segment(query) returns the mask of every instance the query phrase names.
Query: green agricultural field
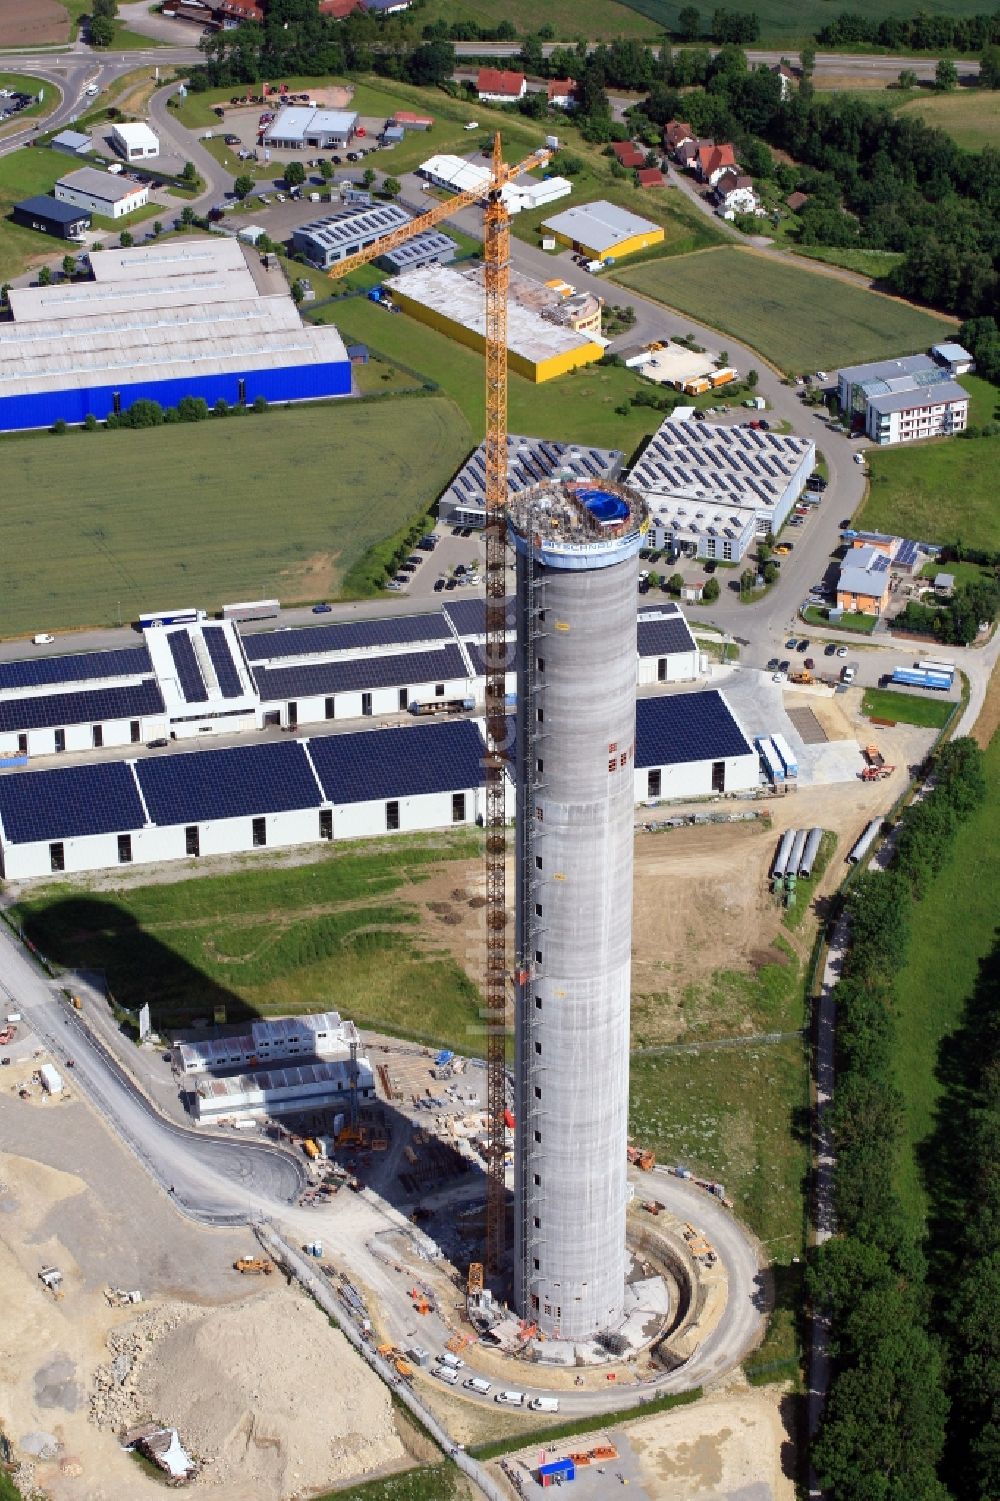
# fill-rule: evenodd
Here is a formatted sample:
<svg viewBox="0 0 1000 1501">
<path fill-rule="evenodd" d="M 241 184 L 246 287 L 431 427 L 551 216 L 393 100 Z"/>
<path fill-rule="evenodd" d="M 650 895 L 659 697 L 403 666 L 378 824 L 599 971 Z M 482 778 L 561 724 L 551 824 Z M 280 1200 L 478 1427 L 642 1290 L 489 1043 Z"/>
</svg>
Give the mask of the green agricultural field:
<svg viewBox="0 0 1000 1501">
<path fill-rule="evenodd" d="M 774 43 L 790 48 L 794 44 L 812 41 L 817 31 L 844 7 L 831 5 L 824 0 L 803 0 L 802 4 L 789 0 L 734 0 L 731 9 L 739 13 L 751 12 L 757 15 L 760 25 L 759 45 Z M 688 0 L 622 0 L 625 4 L 663 30 L 673 30 Z M 981 13 L 980 0 L 936 0 L 933 9 L 935 13 L 951 16 L 969 16 Z M 901 13 L 897 0 L 874 0 L 864 11 L 865 16 L 880 20 Z M 711 11 L 707 6 L 703 11 L 703 26 L 707 32 Z"/>
<path fill-rule="evenodd" d="M 955 707 L 954 703 L 947 699 L 931 699 L 890 689 L 868 688 L 864 692 L 861 712 L 870 718 L 886 719 L 927 728 L 940 728 L 947 723 Z"/>
<path fill-rule="evenodd" d="M 374 546 L 429 507 L 477 439 L 452 401 L 428 395 L 362 404 L 344 402 L 136 431 L 27 435 L 2 439 L 4 505 L 0 511 L 0 635 L 128 620 L 160 601 L 191 600 L 206 608 L 218 608 L 226 599 L 274 596 L 287 603 L 334 597 L 347 574 Z"/>
<path fill-rule="evenodd" d="M 440 18 L 450 21 L 474 21 L 485 27 L 495 27 L 501 18 L 510 21 L 522 35 L 530 33 L 543 24 L 551 26 L 558 41 L 614 39 L 619 36 L 655 39 L 661 27 L 625 0 L 546 0 L 542 7 L 534 0 L 507 0 L 500 12 L 492 0 L 427 0 L 426 6 L 417 13 L 421 26 Z"/>
<path fill-rule="evenodd" d="M 922 1232 L 927 1206 L 920 1165 L 920 1146 L 932 1133 L 941 1088 L 937 1071 L 939 1045 L 959 1024 L 965 1002 L 977 982 L 979 961 L 989 953 L 996 940 L 997 911 L 996 894 L 1000 886 L 1000 735 L 995 735 L 984 757 L 988 792 L 982 808 L 958 829 L 948 859 L 911 915 L 909 954 L 895 984 L 895 1081 L 903 1099 L 903 1133 L 905 1148 L 900 1157 L 897 1187 L 906 1209 Z"/>
<path fill-rule="evenodd" d="M 786 264 L 740 249 L 727 247 L 690 256 L 658 261 L 615 272 L 615 279 L 741 341 L 788 373 L 836 367 L 919 350 L 955 332 L 953 323 L 837 279 Z"/>
<path fill-rule="evenodd" d="M 904 259 L 903 254 L 897 252 L 836 247 L 800 246 L 789 240 L 787 247 L 802 257 L 838 267 L 878 280 L 884 279 L 892 269 Z"/>
<path fill-rule="evenodd" d="M 1000 549 L 1000 515 L 996 503 L 995 469 L 1000 455 L 1000 442 L 995 438 L 947 438 L 882 450 L 874 447 L 867 454 L 871 476 L 869 495 L 856 519 L 856 525 L 940 543 L 962 541 L 965 545 L 992 550 Z"/>
<path fill-rule="evenodd" d="M 1000 147 L 1000 93 L 979 89 L 962 89 L 953 93 L 941 94 L 924 92 L 901 107 L 898 113 L 923 119 L 927 125 L 945 130 L 961 147 L 971 151 Z"/>
<path fill-rule="evenodd" d="M 969 425 L 979 427 L 989 422 L 1000 421 L 1000 387 L 975 375 L 965 375 L 958 378 L 958 382 L 970 395 Z"/>
<path fill-rule="evenodd" d="M 73 168 L 67 156 L 46 148 L 33 148 L 15 151 L 0 158 L 0 281 L 10 280 L 22 273 L 32 262 L 60 250 L 65 251 L 74 247 L 47 235 L 13 224 L 9 217 L 13 204 L 31 196 L 49 193 L 57 179 Z"/>
<path fill-rule="evenodd" d="M 50 887 L 18 906 L 18 919 L 53 962 L 104 971 L 115 1000 L 131 1009 L 149 1001 L 154 1027 L 175 1028 L 225 1005 L 230 1022 L 259 1015 L 337 1008 L 363 1025 L 468 1051 L 479 1012 L 478 993 L 447 951 L 421 931 L 417 906 L 421 884 L 440 862 L 476 856 L 481 844 L 472 832 L 333 847 L 303 865 L 246 863 L 241 871 L 107 893 L 63 886 Z"/>
</svg>

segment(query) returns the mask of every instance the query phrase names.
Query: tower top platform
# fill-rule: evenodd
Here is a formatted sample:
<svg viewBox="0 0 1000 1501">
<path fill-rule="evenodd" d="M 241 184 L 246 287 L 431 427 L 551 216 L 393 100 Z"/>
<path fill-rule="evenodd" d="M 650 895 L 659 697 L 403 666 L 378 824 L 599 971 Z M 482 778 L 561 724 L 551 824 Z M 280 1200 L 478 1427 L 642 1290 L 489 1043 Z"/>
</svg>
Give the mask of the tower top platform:
<svg viewBox="0 0 1000 1501">
<path fill-rule="evenodd" d="M 547 567 L 577 571 L 603 569 L 638 554 L 648 525 L 648 513 L 643 498 L 629 487 L 601 479 L 591 483 L 574 479 L 550 479 L 512 495 L 508 503 L 508 531 L 514 547 Z"/>
</svg>

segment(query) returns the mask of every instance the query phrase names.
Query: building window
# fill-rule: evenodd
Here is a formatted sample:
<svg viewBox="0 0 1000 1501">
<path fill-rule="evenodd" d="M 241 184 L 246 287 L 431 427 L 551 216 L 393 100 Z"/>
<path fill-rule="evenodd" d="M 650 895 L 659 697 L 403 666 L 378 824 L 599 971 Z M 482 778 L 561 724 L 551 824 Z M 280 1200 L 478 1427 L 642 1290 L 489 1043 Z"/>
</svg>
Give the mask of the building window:
<svg viewBox="0 0 1000 1501">
<path fill-rule="evenodd" d="M 50 865 L 51 872 L 61 872 L 65 869 L 64 846 L 63 842 L 54 842 L 49 845 Z"/>
<path fill-rule="evenodd" d="M 444 683 L 437 683 L 435 686 L 435 697 L 444 697 L 445 687 Z"/>
<path fill-rule="evenodd" d="M 54 735 L 54 748 L 56 752 L 64 752 L 66 748 L 66 734 L 65 729 L 60 728 L 55 730 Z"/>
<path fill-rule="evenodd" d="M 658 659 L 657 670 L 657 678 L 659 682 L 663 682 L 667 681 L 667 662 L 666 658 L 662 657 Z"/>
<path fill-rule="evenodd" d="M 537 1273 L 540 1269 L 540 1262 L 538 1258 L 533 1258 L 533 1268 Z"/>
<path fill-rule="evenodd" d="M 533 1219 L 533 1225 L 536 1230 L 541 1228 L 541 1221 L 539 1217 L 535 1216 Z"/>
<path fill-rule="evenodd" d="M 328 696 L 325 699 L 324 711 L 326 720 L 332 720 L 335 718 L 335 698 L 332 696 Z"/>
<path fill-rule="evenodd" d="M 372 696 L 372 692 L 363 692 L 361 696 L 361 712 L 362 716 L 371 716 L 373 712 Z"/>
<path fill-rule="evenodd" d="M 540 1101 L 542 1097 L 542 1092 L 540 1086 L 534 1086 L 534 1095 L 535 1099 Z"/>
<path fill-rule="evenodd" d="M 296 728 L 298 721 L 298 709 L 297 702 L 292 701 L 287 704 L 287 723 L 290 728 Z"/>
<path fill-rule="evenodd" d="M 541 1010 L 543 1002 L 541 997 L 536 995 L 535 1000 L 535 1010 Z"/>
<path fill-rule="evenodd" d="M 141 728 L 140 721 L 130 721 L 130 739 L 132 744 L 139 743 L 141 736 Z"/>
<path fill-rule="evenodd" d="M 539 1299 L 537 1295 L 531 1294 L 531 1306 L 533 1311 L 537 1312 L 539 1308 Z"/>
<path fill-rule="evenodd" d="M 408 708 L 408 691 L 406 687 L 398 689 L 398 711 L 405 712 Z"/>
<path fill-rule="evenodd" d="M 725 792 L 725 761 L 714 761 L 712 767 L 712 790 L 715 792 Z"/>
<path fill-rule="evenodd" d="M 536 711 L 536 720 L 539 724 L 544 722 L 544 713 L 543 709 L 539 707 Z"/>
<path fill-rule="evenodd" d="M 188 856 L 200 856 L 200 836 L 198 826 L 187 826 L 185 832 L 185 851 Z"/>
<path fill-rule="evenodd" d="M 542 1139 L 540 1130 L 535 1130 L 533 1134 L 535 1143 L 540 1144 Z"/>
<path fill-rule="evenodd" d="M 386 801 L 385 810 L 385 822 L 387 831 L 398 831 L 400 824 L 400 809 L 398 800 Z"/>
<path fill-rule="evenodd" d="M 535 866 L 537 870 L 543 870 L 543 857 L 539 855 L 535 855 Z"/>
<path fill-rule="evenodd" d="M 540 806 L 537 806 L 535 811 L 536 821 L 544 821 L 544 808 Z"/>
<path fill-rule="evenodd" d="M 542 964 L 543 958 L 542 951 L 536 949 L 534 957 L 536 964 Z"/>
<path fill-rule="evenodd" d="M 319 813 L 319 834 L 321 839 L 326 840 L 333 840 L 333 816 L 332 809 L 321 809 Z"/>
<path fill-rule="evenodd" d="M 536 917 L 542 917 L 542 906 L 540 903 L 536 903 L 534 909 Z"/>
<path fill-rule="evenodd" d="M 101 724 L 92 725 L 92 744 L 94 748 L 103 748 L 103 728 Z"/>
<path fill-rule="evenodd" d="M 128 834 L 118 835 L 117 845 L 118 849 L 118 863 L 123 864 L 132 863 L 132 842 L 131 835 Z"/>
<path fill-rule="evenodd" d="M 252 820 L 252 843 L 254 847 L 261 847 L 266 846 L 267 842 L 266 827 L 266 819 L 263 817 L 257 817 Z"/>
<path fill-rule="evenodd" d="M 541 1042 L 536 1040 L 534 1046 L 536 1056 L 541 1055 L 542 1049 Z"/>
<path fill-rule="evenodd" d="M 545 669 L 545 662 L 543 658 L 540 657 L 536 659 L 537 672 L 544 673 Z"/>
<path fill-rule="evenodd" d="M 533 1177 L 534 1186 L 539 1187 L 541 1186 L 541 1178 L 540 1174 L 535 1173 Z"/>
<path fill-rule="evenodd" d="M 662 772 L 660 768 L 657 768 L 648 770 L 647 779 L 647 796 L 650 798 L 659 798 L 661 794 Z"/>
<path fill-rule="evenodd" d="M 456 793 L 452 795 L 452 822 L 457 823 L 464 822 L 466 818 L 466 797 L 465 793 Z"/>
<path fill-rule="evenodd" d="M 544 770 L 544 761 L 540 758 L 536 760 L 536 771 L 539 775 L 543 774 Z"/>
<path fill-rule="evenodd" d="M 28 754 L 28 736 L 25 732 L 18 735 L 18 753 L 24 755 Z"/>
</svg>

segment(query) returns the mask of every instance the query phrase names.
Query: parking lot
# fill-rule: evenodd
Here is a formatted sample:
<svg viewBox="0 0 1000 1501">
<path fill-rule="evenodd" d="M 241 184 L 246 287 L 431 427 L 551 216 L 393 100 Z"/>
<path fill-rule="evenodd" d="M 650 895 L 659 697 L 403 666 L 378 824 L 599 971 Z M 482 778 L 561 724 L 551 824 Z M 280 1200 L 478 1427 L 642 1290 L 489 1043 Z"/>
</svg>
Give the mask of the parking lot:
<svg viewBox="0 0 1000 1501">
<path fill-rule="evenodd" d="M 35 96 L 31 94 L 9 89 L 0 89 L 0 123 L 4 123 L 14 119 L 22 112 L 30 107 L 35 101 Z"/>
</svg>

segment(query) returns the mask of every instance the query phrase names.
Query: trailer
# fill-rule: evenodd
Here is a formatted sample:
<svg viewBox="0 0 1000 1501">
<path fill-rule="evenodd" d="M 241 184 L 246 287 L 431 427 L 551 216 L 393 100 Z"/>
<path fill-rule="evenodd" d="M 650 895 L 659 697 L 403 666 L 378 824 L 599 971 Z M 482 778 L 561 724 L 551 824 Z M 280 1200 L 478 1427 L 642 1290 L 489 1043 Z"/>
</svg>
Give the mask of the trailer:
<svg viewBox="0 0 1000 1501">
<path fill-rule="evenodd" d="M 927 659 L 918 661 L 914 665 L 916 670 L 954 677 L 957 670 L 955 663 L 939 659 Z"/>
<path fill-rule="evenodd" d="M 784 834 L 779 844 L 772 871 L 772 875 L 777 879 L 783 877 L 786 871 L 789 857 L 796 833 L 795 829 L 789 829 Z"/>
<path fill-rule="evenodd" d="M 950 690 L 953 684 L 953 676 L 943 672 L 934 672 L 905 668 L 895 668 L 891 676 L 890 682 L 897 685 L 944 691 Z"/>
<path fill-rule="evenodd" d="M 798 873 L 807 841 L 809 830 L 801 829 L 796 831 L 795 838 L 792 845 L 786 870 L 786 878 L 794 879 Z"/>
<path fill-rule="evenodd" d="M 774 734 L 770 739 L 781 761 L 787 776 L 792 777 L 797 776 L 798 770 L 797 762 L 785 737 L 780 734 Z"/>
<path fill-rule="evenodd" d="M 280 602 L 275 599 L 232 603 L 223 605 L 221 615 L 224 620 L 245 621 L 273 618 L 280 613 Z"/>
<path fill-rule="evenodd" d="M 760 736 L 755 743 L 769 780 L 776 786 L 784 782 L 785 778 L 784 769 L 771 740 Z"/>
<path fill-rule="evenodd" d="M 847 857 L 848 863 L 855 864 L 860 862 L 868 852 L 882 825 L 882 818 L 875 818 L 865 828 L 862 834 L 850 851 Z"/>
<path fill-rule="evenodd" d="M 451 714 L 472 711 L 475 706 L 475 699 L 471 697 L 448 699 L 436 699 L 423 702 L 415 700 L 410 703 L 409 708 L 410 713 L 418 717 L 425 717 L 446 714 Z"/>
<path fill-rule="evenodd" d="M 798 868 L 798 876 L 805 878 L 811 876 L 813 868 L 819 849 L 823 832 L 822 828 L 813 828 L 808 834 Z"/>
</svg>

